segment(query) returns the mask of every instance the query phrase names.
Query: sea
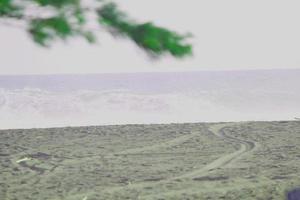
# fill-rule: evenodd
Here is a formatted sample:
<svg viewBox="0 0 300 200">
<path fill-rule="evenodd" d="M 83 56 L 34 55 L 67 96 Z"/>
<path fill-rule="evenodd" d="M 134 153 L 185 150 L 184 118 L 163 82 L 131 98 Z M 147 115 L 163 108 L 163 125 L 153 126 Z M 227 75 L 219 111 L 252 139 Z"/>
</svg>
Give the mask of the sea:
<svg viewBox="0 0 300 200">
<path fill-rule="evenodd" d="M 281 69 L 277 70 L 254 70 L 232 71 L 206 71 L 184 72 L 166 72 L 94 74 L 42 75 L 0 75 L 0 129 L 38 128 L 76 126 L 109 125 L 134 124 L 192 123 L 201 122 L 257 121 L 295 120 L 300 117 L 300 69 Z"/>
</svg>

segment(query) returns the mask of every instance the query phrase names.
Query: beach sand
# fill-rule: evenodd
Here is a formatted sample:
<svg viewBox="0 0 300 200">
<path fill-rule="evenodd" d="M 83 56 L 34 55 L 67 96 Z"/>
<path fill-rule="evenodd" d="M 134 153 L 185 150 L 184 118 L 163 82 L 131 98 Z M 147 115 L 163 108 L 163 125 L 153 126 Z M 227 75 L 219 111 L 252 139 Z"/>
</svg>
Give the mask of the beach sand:
<svg viewBox="0 0 300 200">
<path fill-rule="evenodd" d="M 122 199 L 224 199 L 232 200 L 264 199 L 285 199 L 287 192 L 300 186 L 300 121 L 283 121 L 279 122 L 257 122 L 211 123 L 175 124 L 98 126 L 37 129 L 0 130 L 0 200 L 77 200 Z"/>
</svg>

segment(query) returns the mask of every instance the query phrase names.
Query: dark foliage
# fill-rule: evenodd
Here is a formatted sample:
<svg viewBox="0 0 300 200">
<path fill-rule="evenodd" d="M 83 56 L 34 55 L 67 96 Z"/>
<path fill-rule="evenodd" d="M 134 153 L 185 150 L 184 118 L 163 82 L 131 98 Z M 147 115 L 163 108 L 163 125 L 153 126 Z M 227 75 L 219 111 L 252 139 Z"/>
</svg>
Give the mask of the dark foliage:
<svg viewBox="0 0 300 200">
<path fill-rule="evenodd" d="M 8 0 L 0 0 L 0 19 L 8 21 L 11 20 L 16 20 L 24 22 L 27 28 L 28 32 L 36 43 L 42 46 L 49 46 L 54 41 L 58 39 L 63 40 L 73 37 L 83 37 L 90 43 L 95 43 L 97 29 L 92 29 L 87 26 L 88 20 L 87 15 L 95 12 L 98 16 L 99 25 L 98 29 L 104 29 L 117 36 L 121 36 L 129 38 L 141 48 L 151 55 L 157 57 L 167 53 L 180 58 L 192 54 L 192 46 L 185 42 L 188 36 L 181 35 L 175 32 L 162 27 L 159 27 L 150 22 L 144 23 L 139 23 L 128 18 L 126 14 L 119 10 L 115 3 L 105 3 L 95 0 L 95 6 L 91 7 L 84 7 L 81 0 L 24 0 L 20 1 Z"/>
</svg>

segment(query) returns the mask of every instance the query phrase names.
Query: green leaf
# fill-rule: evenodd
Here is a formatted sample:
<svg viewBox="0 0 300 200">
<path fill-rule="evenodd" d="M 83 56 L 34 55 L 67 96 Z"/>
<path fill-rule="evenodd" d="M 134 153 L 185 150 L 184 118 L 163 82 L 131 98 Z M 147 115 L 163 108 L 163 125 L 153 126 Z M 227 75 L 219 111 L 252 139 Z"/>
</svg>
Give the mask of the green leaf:
<svg viewBox="0 0 300 200">
<path fill-rule="evenodd" d="M 17 18 L 21 18 L 22 16 L 22 9 L 21 7 L 14 4 L 12 0 L 0 0 L 0 17 L 4 17 Z"/>
<path fill-rule="evenodd" d="M 86 19 L 83 12 L 80 8 L 77 8 L 74 13 L 74 17 L 75 17 L 78 23 L 78 24 L 82 25 L 86 23 Z"/>
<path fill-rule="evenodd" d="M 48 42 L 56 38 L 58 38 L 65 39 L 73 34 L 73 31 L 71 26 L 68 22 L 66 18 L 62 16 L 57 16 L 59 17 L 54 17 L 43 19 L 35 19 L 30 22 L 30 27 L 29 31 L 35 41 L 41 45 L 46 46 Z"/>
<path fill-rule="evenodd" d="M 88 31 L 86 32 L 85 32 L 82 34 L 89 43 L 95 43 L 97 41 L 96 38 L 96 37 L 92 32 Z"/>
<path fill-rule="evenodd" d="M 78 5 L 80 2 L 80 0 L 31 0 L 42 6 L 50 6 L 58 8 L 60 8 L 64 6 L 71 5 Z"/>
</svg>

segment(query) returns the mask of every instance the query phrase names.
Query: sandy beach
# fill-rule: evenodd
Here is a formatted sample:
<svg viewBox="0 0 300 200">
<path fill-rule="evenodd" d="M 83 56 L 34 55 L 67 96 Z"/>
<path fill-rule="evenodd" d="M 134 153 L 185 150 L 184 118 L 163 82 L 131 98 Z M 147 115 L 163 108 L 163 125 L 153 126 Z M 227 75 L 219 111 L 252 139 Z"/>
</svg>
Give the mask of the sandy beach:
<svg viewBox="0 0 300 200">
<path fill-rule="evenodd" d="M 278 122 L 205 123 L 177 124 L 97 126 L 36 129 L 22 129 L 0 130 L 0 198 L 6 200 L 60 200 L 137 199 L 247 199 L 284 199 L 288 191 L 300 186 L 300 121 L 282 121 Z"/>
</svg>

